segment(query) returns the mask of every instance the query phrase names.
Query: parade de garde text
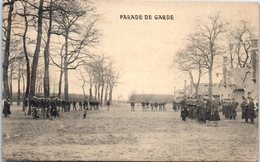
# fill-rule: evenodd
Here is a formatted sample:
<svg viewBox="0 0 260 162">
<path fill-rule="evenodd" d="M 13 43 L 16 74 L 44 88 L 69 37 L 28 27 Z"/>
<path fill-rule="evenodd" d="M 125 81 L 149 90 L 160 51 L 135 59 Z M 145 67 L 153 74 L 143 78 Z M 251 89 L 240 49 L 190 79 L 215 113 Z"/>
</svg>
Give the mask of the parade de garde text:
<svg viewBox="0 0 260 162">
<path fill-rule="evenodd" d="M 120 20 L 174 20 L 174 15 L 120 15 Z"/>
</svg>

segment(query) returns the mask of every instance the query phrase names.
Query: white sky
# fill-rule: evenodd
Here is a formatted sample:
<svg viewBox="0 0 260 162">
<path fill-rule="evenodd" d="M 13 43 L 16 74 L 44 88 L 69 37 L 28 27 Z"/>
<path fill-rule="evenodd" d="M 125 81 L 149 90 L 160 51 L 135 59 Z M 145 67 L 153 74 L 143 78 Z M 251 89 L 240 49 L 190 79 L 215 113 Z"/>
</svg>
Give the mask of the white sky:
<svg viewBox="0 0 260 162">
<path fill-rule="evenodd" d="M 115 96 L 122 95 L 126 99 L 132 92 L 141 93 L 150 93 L 173 94 L 175 85 L 176 89 L 183 88 L 185 79 L 189 79 L 175 68 L 170 68 L 174 56 L 179 49 L 181 49 L 185 42 L 185 37 L 196 28 L 196 24 L 197 20 L 204 21 L 208 16 L 220 11 L 224 19 L 234 25 L 242 19 L 248 20 L 255 28 L 258 23 L 258 3 L 209 3 L 205 2 L 201 3 L 197 2 L 192 3 L 188 2 L 145 1 L 125 1 L 109 0 L 111 1 L 100 0 L 97 4 L 98 11 L 101 15 L 100 22 L 100 27 L 103 32 L 102 41 L 98 48 L 107 55 L 112 57 L 116 65 L 121 71 L 120 83 L 115 90 Z M 160 20 L 120 20 L 119 17 L 122 14 L 149 14 L 153 15 L 160 14 L 165 14 L 174 15 L 175 20 L 166 21 Z M 206 76 L 202 81 L 207 82 Z M 219 78 L 214 77 L 217 83 Z"/>
<path fill-rule="evenodd" d="M 184 46 L 186 36 L 195 30 L 197 21 L 205 21 L 209 15 L 220 12 L 224 19 L 229 22 L 234 26 L 242 19 L 249 21 L 256 30 L 258 26 L 258 3 L 230 3 L 224 2 L 220 3 L 198 2 L 179 2 L 167 1 L 145 0 L 141 1 L 133 0 L 98 0 L 94 3 L 100 16 L 97 26 L 100 30 L 102 34 L 101 41 L 94 50 L 104 54 L 112 59 L 117 69 L 121 70 L 121 76 L 119 80 L 120 84 L 115 88 L 114 95 L 114 99 L 121 95 L 121 99 L 127 99 L 132 92 L 141 93 L 174 94 L 174 88 L 179 89 L 183 88 L 185 79 L 189 81 L 188 76 L 183 74 L 175 67 L 171 68 L 175 54 L 179 50 Z M 160 20 L 119 20 L 121 14 L 127 15 L 136 14 L 148 14 L 152 15 L 161 14 L 165 14 L 174 15 L 175 20 L 170 20 L 166 21 Z M 69 71 L 69 93 L 82 93 L 82 82 L 79 74 L 75 71 Z M 57 88 L 59 72 L 57 68 L 51 66 L 51 86 L 55 82 Z M 202 82 L 207 82 L 207 74 L 202 80 Z M 219 82 L 220 78 L 214 77 L 214 81 Z M 216 72 L 222 72 L 219 68 Z M 35 49 L 31 47 L 33 52 Z"/>
</svg>

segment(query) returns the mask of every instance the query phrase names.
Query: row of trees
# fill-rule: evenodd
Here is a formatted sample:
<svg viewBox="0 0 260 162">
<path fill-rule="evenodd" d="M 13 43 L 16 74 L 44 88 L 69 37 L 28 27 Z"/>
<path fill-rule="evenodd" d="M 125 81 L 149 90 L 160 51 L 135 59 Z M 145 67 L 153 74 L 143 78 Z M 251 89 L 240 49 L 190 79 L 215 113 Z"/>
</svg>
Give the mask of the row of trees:
<svg viewBox="0 0 260 162">
<path fill-rule="evenodd" d="M 58 97 L 62 97 L 62 84 L 64 99 L 69 99 L 69 83 L 68 79 L 70 70 L 84 69 L 86 72 L 92 69 L 93 73 L 84 73 L 90 75 L 82 75 L 83 80 L 89 77 L 94 77 L 94 82 L 88 84 L 98 84 L 102 87 L 108 87 L 112 89 L 117 81 L 118 75 L 113 68 L 112 63 L 96 54 L 91 53 L 91 48 L 99 42 L 100 34 L 96 24 L 98 16 L 95 11 L 95 8 L 90 1 L 86 0 L 81 1 L 77 0 L 41 0 L 37 1 L 31 0 L 5 0 L 3 3 L 3 81 L 3 96 L 12 98 L 12 88 L 13 80 L 17 80 L 18 88 L 18 104 L 20 104 L 21 94 L 24 94 L 23 98 L 29 98 L 29 100 L 35 95 L 37 91 L 47 97 L 51 96 L 50 65 L 59 69 L 59 80 Z M 94 67 L 98 67 L 103 70 L 93 70 Z M 96 76 L 99 71 L 102 71 L 102 75 Z M 108 74 L 113 81 L 108 81 Z M 95 95 L 94 98 L 101 99 Z M 92 97 L 92 93 L 88 94 Z M 30 115 L 30 108 L 28 113 Z"/>
<path fill-rule="evenodd" d="M 228 56 L 230 67 L 234 68 L 238 67 L 243 68 L 250 66 L 251 58 L 249 53 L 251 46 L 251 42 L 254 37 L 253 31 L 249 23 L 243 20 L 240 23 L 240 25 L 234 27 L 223 19 L 220 13 L 216 14 L 208 18 L 206 23 L 198 23 L 198 29 L 194 32 L 190 33 L 187 37 L 185 46 L 180 50 L 178 52 L 175 59 L 175 62 L 178 62 L 178 69 L 183 72 L 189 75 L 191 82 L 195 89 L 195 93 L 197 96 L 200 82 L 202 76 L 208 73 L 209 85 L 209 98 L 212 99 L 212 84 L 213 70 L 221 65 L 220 61 L 224 55 Z"/>
</svg>

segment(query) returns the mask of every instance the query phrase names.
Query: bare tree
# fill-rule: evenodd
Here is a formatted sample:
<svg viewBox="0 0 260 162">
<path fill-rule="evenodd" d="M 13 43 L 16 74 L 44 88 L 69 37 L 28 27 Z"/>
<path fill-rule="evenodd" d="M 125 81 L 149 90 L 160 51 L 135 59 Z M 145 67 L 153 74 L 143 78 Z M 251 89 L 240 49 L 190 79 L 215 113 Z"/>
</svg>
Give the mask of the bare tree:
<svg viewBox="0 0 260 162">
<path fill-rule="evenodd" d="M 212 102 L 212 74 L 214 66 L 216 56 L 223 54 L 225 52 L 218 44 L 221 37 L 226 32 L 226 28 L 228 24 L 222 20 L 220 14 L 218 13 L 213 16 L 210 16 L 208 20 L 209 20 L 209 22 L 205 24 L 201 23 L 199 25 L 199 30 L 193 34 L 189 35 L 190 42 L 192 43 L 192 46 L 196 48 L 199 52 L 199 56 L 203 59 L 205 64 L 203 66 L 207 69 L 208 73 L 209 81 L 209 90 L 208 88 L 210 102 L 211 100 Z"/>
<path fill-rule="evenodd" d="M 201 78 L 205 73 L 204 63 L 204 59 L 201 57 L 200 56 L 199 52 L 195 47 L 191 45 L 187 45 L 184 50 L 178 52 L 176 56 L 177 56 L 175 60 L 173 61 L 178 63 L 178 69 L 188 74 L 191 81 L 191 86 L 194 86 L 195 90 L 195 94 L 197 97 L 198 93 L 198 90 Z M 197 77 L 197 81 L 195 83 L 194 74 L 195 73 Z"/>
<path fill-rule="evenodd" d="M 228 50 L 230 65 L 233 69 L 233 67 L 237 67 L 244 68 L 250 65 L 250 60 L 251 62 L 249 51 L 251 47 L 251 42 L 254 35 L 249 23 L 247 21 L 243 20 L 241 20 L 239 26 L 234 27 L 234 29 L 232 28 L 234 30 L 229 31 L 228 36 Z"/>
<path fill-rule="evenodd" d="M 9 6 L 8 7 L 8 14 L 3 16 L 4 20 L 6 15 L 7 17 L 7 25 L 3 27 L 5 28 L 4 33 L 6 40 L 5 38 L 4 44 L 5 42 L 4 50 L 3 61 L 2 65 L 3 69 L 3 82 L 4 96 L 6 97 L 10 97 L 8 76 L 9 58 L 10 54 L 10 50 L 11 34 L 12 27 L 13 15 L 14 6 L 15 0 L 7 0 L 7 2 L 4 2 L 3 7 Z"/>
<path fill-rule="evenodd" d="M 65 99 L 68 99 L 68 70 L 77 68 L 85 63 L 84 58 L 89 57 L 88 53 L 83 52 L 83 49 L 87 46 L 89 46 L 97 42 L 98 38 L 97 36 L 97 32 L 94 28 L 96 20 L 95 19 L 87 21 L 86 20 L 84 25 L 85 31 L 82 31 L 83 27 L 77 22 L 80 18 L 84 18 L 86 14 L 90 15 L 94 9 L 88 6 L 88 8 L 84 8 L 76 1 L 68 0 L 63 1 L 57 1 L 54 4 L 56 9 L 53 13 L 53 19 L 56 23 L 55 29 L 53 33 L 60 35 L 64 37 L 64 50 L 63 65 L 61 68 L 59 64 L 53 63 L 63 70 L 64 76 L 64 95 Z"/>
</svg>

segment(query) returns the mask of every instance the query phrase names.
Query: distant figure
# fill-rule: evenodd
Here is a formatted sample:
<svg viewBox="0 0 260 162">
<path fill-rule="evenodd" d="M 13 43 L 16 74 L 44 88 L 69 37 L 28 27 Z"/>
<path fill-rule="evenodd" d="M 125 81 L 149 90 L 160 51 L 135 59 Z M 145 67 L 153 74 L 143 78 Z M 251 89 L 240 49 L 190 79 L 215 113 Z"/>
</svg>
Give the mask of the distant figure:
<svg viewBox="0 0 260 162">
<path fill-rule="evenodd" d="M 244 119 L 245 119 L 245 111 L 247 103 L 247 101 L 245 97 L 243 95 L 242 98 L 243 100 L 240 105 L 242 111 L 242 115 L 241 118 Z"/>
<path fill-rule="evenodd" d="M 85 119 L 87 114 L 87 110 L 88 109 L 84 108 L 83 119 Z"/>
<path fill-rule="evenodd" d="M 145 102 L 141 102 L 142 107 L 142 111 L 145 111 L 145 104 L 146 106 Z"/>
<path fill-rule="evenodd" d="M 4 99 L 4 104 L 3 111 L 4 117 L 7 117 L 10 113 L 11 115 L 10 106 L 10 101 L 9 97 L 8 97 Z"/>
<path fill-rule="evenodd" d="M 181 103 L 181 115 L 182 121 L 186 121 L 187 113 L 188 113 L 187 110 L 187 103 L 185 98 L 181 101 L 180 105 Z"/>
<path fill-rule="evenodd" d="M 29 103 L 28 98 L 26 98 L 23 103 L 24 110 L 25 114 L 24 115 L 28 114 L 27 113 L 27 109 L 29 105 L 28 101 Z"/>
<path fill-rule="evenodd" d="M 79 107 L 81 111 L 82 109 L 82 103 L 83 102 L 79 101 Z"/>
<path fill-rule="evenodd" d="M 212 109 L 211 113 L 212 115 L 211 119 L 214 121 L 215 125 L 216 128 L 218 125 L 218 121 L 220 120 L 219 111 L 219 106 L 216 100 L 213 100 L 212 105 Z"/>
<path fill-rule="evenodd" d="M 77 101 L 73 100 L 73 110 L 76 111 L 76 102 Z"/>
<path fill-rule="evenodd" d="M 135 108 L 135 102 L 133 100 L 131 103 L 131 113 L 133 111 L 134 113 L 135 109 L 134 106 Z"/>
<path fill-rule="evenodd" d="M 147 100 L 146 105 L 146 111 L 149 111 L 149 106 L 150 104 Z"/>
<path fill-rule="evenodd" d="M 247 103 L 245 109 L 245 119 L 247 123 L 249 118 L 251 121 L 251 123 L 254 123 L 254 118 L 256 118 L 255 112 L 254 109 L 254 103 L 252 98 L 248 97 Z"/>
<path fill-rule="evenodd" d="M 110 105 L 110 101 L 108 99 L 107 104 L 107 111 L 109 111 Z"/>
</svg>

